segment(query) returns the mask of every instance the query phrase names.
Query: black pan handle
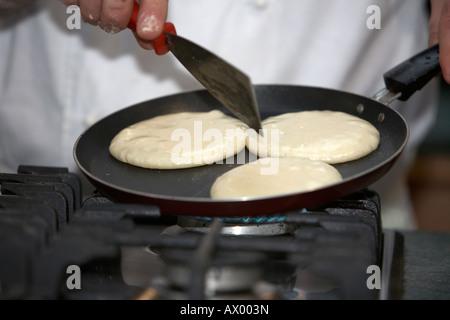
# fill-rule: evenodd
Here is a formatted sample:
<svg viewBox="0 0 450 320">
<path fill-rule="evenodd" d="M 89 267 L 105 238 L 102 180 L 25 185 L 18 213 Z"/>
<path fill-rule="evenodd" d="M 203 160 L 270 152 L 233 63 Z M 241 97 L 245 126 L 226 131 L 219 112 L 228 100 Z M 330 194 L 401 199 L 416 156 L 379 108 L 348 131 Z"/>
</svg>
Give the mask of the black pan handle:
<svg viewBox="0 0 450 320">
<path fill-rule="evenodd" d="M 406 101 L 417 91 L 421 89 L 431 80 L 436 76 L 441 73 L 441 68 L 439 62 L 439 45 L 437 44 L 419 53 L 390 70 L 383 74 L 384 80 L 386 87 L 390 92 L 401 93 L 401 95 L 398 99 L 402 101 Z"/>
</svg>

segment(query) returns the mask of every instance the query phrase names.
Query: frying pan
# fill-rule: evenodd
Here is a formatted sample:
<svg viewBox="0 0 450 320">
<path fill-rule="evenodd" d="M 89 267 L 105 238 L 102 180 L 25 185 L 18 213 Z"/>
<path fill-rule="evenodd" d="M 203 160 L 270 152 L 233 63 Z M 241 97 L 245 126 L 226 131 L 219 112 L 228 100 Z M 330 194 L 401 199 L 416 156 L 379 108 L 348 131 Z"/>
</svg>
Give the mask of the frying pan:
<svg viewBox="0 0 450 320">
<path fill-rule="evenodd" d="M 289 85 L 256 85 L 255 88 L 261 119 L 280 114 L 308 110 L 326 110 L 339 111 L 360 117 L 375 126 L 380 133 L 380 143 L 378 149 L 366 156 L 354 161 L 333 165 L 343 176 L 343 181 L 312 191 L 298 192 L 274 196 L 219 200 L 210 198 L 209 191 L 215 179 L 225 172 L 243 163 L 242 156 L 246 159 L 250 158 L 247 150 L 222 164 L 216 164 L 186 169 L 164 170 L 146 169 L 120 162 L 109 154 L 109 145 L 114 136 L 122 129 L 137 122 L 160 115 L 186 111 L 197 111 L 202 112 L 217 109 L 227 114 L 231 115 L 223 106 L 205 90 L 200 90 L 176 94 L 144 102 L 125 108 L 107 116 L 83 132 L 74 144 L 74 159 L 81 171 L 97 190 L 115 202 L 157 205 L 162 214 L 182 216 L 225 217 L 243 217 L 273 215 L 306 208 L 313 208 L 341 198 L 363 189 L 375 182 L 388 172 L 400 156 L 406 146 L 409 134 L 408 126 L 404 118 L 395 110 L 373 98 L 327 88 Z M 407 100 L 411 94 L 423 87 L 427 82 L 440 72 L 438 50 L 437 46 L 416 55 L 385 74 L 386 94 L 378 100 L 388 102 L 396 99 Z"/>
</svg>

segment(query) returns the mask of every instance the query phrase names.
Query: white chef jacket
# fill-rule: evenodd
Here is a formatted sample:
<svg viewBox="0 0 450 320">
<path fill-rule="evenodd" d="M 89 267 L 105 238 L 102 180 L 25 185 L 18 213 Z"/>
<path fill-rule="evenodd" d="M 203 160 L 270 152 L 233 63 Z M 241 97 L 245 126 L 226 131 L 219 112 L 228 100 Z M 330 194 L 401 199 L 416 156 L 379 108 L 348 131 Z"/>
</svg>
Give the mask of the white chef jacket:
<svg viewBox="0 0 450 320">
<path fill-rule="evenodd" d="M 77 172 L 72 152 L 75 141 L 83 131 L 96 121 L 118 110 L 149 99 L 202 88 L 171 54 L 160 56 L 140 48 L 129 30 L 114 34 L 108 34 L 96 27 L 83 23 L 80 29 L 68 29 L 67 20 L 71 15 L 57 0 L 38 0 L 28 10 L 0 19 L 0 172 L 14 172 L 19 164 L 68 167 L 72 172 Z M 168 20 L 174 23 L 179 34 L 207 48 L 238 67 L 250 76 L 254 84 L 287 84 L 326 87 L 370 96 L 383 87 L 382 74 L 398 63 L 427 47 L 428 18 L 423 0 L 180 0 L 169 2 Z M 406 149 L 396 166 L 373 188 L 380 193 L 384 227 L 401 228 L 415 228 L 414 216 L 410 207 L 406 185 L 406 176 L 418 147 L 435 118 L 437 81 L 433 81 L 407 102 L 395 102 L 390 105 L 400 111 L 410 125 L 411 135 Z M 367 9 L 374 4 L 380 8 L 380 29 L 370 29 L 367 23 L 374 12 Z"/>
</svg>

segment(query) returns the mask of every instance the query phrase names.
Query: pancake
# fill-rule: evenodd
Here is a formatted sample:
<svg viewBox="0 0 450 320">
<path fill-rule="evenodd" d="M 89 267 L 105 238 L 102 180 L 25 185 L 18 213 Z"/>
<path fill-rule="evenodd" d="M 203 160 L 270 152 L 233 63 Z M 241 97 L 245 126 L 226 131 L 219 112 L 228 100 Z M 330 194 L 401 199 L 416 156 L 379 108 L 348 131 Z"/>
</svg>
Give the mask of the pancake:
<svg viewBox="0 0 450 320">
<path fill-rule="evenodd" d="M 355 160 L 365 156 L 377 149 L 380 141 L 379 131 L 373 125 L 361 118 L 342 112 L 326 110 L 322 111 L 305 111 L 283 114 L 265 119 L 262 123 L 264 139 L 255 133 L 249 136 L 247 140 L 247 148 L 253 153 L 261 157 L 296 157 L 322 161 L 332 164 L 342 163 Z"/>
<path fill-rule="evenodd" d="M 227 199 L 246 198 L 281 195 L 284 194 L 310 191 L 324 187 L 342 180 L 340 173 L 332 166 L 324 162 L 299 158 L 261 158 L 257 160 L 240 166 L 228 171 L 217 178 L 211 187 L 210 194 L 211 198 L 216 199 Z"/>
<path fill-rule="evenodd" d="M 152 169 L 175 169 L 195 167 L 211 164 L 233 156 L 245 148 L 246 132 L 248 128 L 244 123 L 237 119 L 226 115 L 217 109 L 209 112 L 182 112 L 158 116 L 132 125 L 120 131 L 112 140 L 109 147 L 110 154 L 119 161 L 140 167 Z"/>
</svg>

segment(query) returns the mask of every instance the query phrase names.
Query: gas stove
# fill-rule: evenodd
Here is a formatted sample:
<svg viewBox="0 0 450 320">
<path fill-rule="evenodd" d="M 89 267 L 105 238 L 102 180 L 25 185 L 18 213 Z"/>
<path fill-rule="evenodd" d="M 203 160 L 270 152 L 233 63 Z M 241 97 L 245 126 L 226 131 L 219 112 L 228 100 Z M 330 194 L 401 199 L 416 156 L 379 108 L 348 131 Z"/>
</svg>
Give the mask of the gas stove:
<svg viewBox="0 0 450 320">
<path fill-rule="evenodd" d="M 115 203 L 96 191 L 84 197 L 80 177 L 64 168 L 20 166 L 16 173 L 0 173 L 0 299 L 84 300 L 88 299 L 195 300 L 317 300 L 327 299 L 360 300 L 399 299 L 402 293 L 403 251 L 403 239 L 400 233 L 382 228 L 379 196 L 370 189 L 362 190 L 325 206 L 298 210 L 270 216 L 233 218 L 214 218 L 162 215 L 157 206 L 151 205 Z"/>
</svg>

